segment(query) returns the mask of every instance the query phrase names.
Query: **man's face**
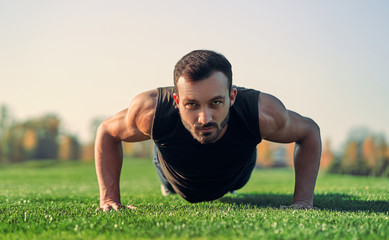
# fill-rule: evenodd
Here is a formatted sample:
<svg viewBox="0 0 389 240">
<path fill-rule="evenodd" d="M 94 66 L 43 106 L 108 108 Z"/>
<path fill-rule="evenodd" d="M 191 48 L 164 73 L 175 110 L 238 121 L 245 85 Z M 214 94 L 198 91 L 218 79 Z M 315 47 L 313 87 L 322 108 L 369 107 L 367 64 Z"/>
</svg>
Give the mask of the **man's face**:
<svg viewBox="0 0 389 240">
<path fill-rule="evenodd" d="M 233 89 L 229 93 L 228 79 L 222 72 L 214 72 L 210 77 L 196 82 L 187 81 L 184 77 L 180 77 L 177 82 L 177 92 L 174 97 L 178 105 L 181 118 L 183 124 L 196 140 L 203 144 L 213 143 L 221 138 L 224 134 L 227 128 L 230 107 L 234 104 L 237 91 Z"/>
</svg>

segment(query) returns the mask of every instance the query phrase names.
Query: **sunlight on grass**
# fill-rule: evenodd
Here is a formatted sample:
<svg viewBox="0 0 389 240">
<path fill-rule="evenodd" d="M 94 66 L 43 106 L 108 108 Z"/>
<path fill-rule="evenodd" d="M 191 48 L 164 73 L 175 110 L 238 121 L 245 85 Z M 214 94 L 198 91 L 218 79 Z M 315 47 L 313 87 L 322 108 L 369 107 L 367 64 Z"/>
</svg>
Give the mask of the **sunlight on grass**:
<svg viewBox="0 0 389 240">
<path fill-rule="evenodd" d="M 271 239 L 275 238 L 290 239 L 310 239 L 314 237 L 318 239 L 353 239 L 382 239 L 388 236 L 389 179 L 330 175 L 320 174 L 316 188 L 315 203 L 322 210 L 280 210 L 278 206 L 290 204 L 292 198 L 294 173 L 291 169 L 255 170 L 249 183 L 235 194 L 228 194 L 219 200 L 194 204 L 187 203 L 176 195 L 164 197 L 160 194 L 158 178 L 151 162 L 146 160 L 131 160 L 124 163 L 121 185 L 122 189 L 122 203 L 135 205 L 139 209 L 116 212 L 106 212 L 96 211 L 98 204 L 98 187 L 93 163 L 63 162 L 46 161 L 0 166 L 0 229 L 1 239 L 75 239 L 127 239 L 131 238 L 208 239 Z"/>
</svg>

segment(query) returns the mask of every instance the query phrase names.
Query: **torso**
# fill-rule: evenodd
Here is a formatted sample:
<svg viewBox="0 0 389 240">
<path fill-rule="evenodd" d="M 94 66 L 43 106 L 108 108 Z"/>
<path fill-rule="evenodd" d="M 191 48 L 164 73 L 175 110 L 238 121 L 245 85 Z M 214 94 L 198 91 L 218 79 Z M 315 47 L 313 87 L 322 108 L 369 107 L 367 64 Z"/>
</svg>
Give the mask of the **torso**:
<svg viewBox="0 0 389 240">
<path fill-rule="evenodd" d="M 189 201 L 210 200 L 217 198 L 225 194 L 234 182 L 235 179 L 249 163 L 252 155 L 261 139 L 258 123 L 258 109 L 257 105 L 259 92 L 254 90 L 240 89 L 236 103 L 231 109 L 230 119 L 224 135 L 216 142 L 211 144 L 201 144 L 196 141 L 184 127 L 181 123 L 178 110 L 175 105 L 171 95 L 174 89 L 170 88 L 164 88 L 159 90 L 152 133 L 152 137 L 160 152 L 164 173 L 175 189 L 179 194 Z"/>
</svg>

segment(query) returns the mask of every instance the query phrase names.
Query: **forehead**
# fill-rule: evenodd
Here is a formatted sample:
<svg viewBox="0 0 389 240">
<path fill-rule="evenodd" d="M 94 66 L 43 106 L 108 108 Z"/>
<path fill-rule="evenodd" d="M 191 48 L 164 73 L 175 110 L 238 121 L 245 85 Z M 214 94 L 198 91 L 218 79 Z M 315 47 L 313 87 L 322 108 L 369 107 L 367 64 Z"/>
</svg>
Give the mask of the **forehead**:
<svg viewBox="0 0 389 240">
<path fill-rule="evenodd" d="M 209 77 L 205 79 L 198 81 L 192 81 L 188 80 L 183 77 L 180 77 L 177 82 L 177 89 L 179 96 L 181 100 L 199 100 L 197 101 L 205 100 L 209 100 L 217 96 L 222 96 L 227 97 L 229 94 L 228 80 L 226 76 L 221 72 L 215 72 Z"/>
</svg>

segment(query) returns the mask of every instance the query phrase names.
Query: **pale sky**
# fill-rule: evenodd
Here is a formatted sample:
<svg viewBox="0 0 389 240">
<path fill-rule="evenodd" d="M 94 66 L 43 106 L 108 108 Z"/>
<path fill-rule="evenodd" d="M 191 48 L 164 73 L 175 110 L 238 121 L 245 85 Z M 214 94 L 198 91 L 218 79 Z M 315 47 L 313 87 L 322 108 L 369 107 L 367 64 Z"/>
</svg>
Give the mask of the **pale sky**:
<svg viewBox="0 0 389 240">
<path fill-rule="evenodd" d="M 0 0 L 0 105 L 6 104 L 18 120 L 41 116 L 46 113 L 55 113 L 60 116 L 67 130 L 77 135 L 84 141 L 89 139 L 89 127 L 91 119 L 98 116 L 110 116 L 127 107 L 133 97 L 142 91 L 173 84 L 172 74 L 175 63 L 185 54 L 195 49 L 210 49 L 224 54 L 233 65 L 234 81 L 236 85 L 252 88 L 275 95 L 290 109 L 315 120 L 320 125 L 323 140 L 330 139 L 335 150 L 345 141 L 351 128 L 365 126 L 378 133 L 384 133 L 389 141 L 389 43 L 389 1 L 332 0 L 328 1 L 174 1 L 170 0 L 160 1 L 86 1 L 78 0 L 54 1 Z"/>
</svg>

